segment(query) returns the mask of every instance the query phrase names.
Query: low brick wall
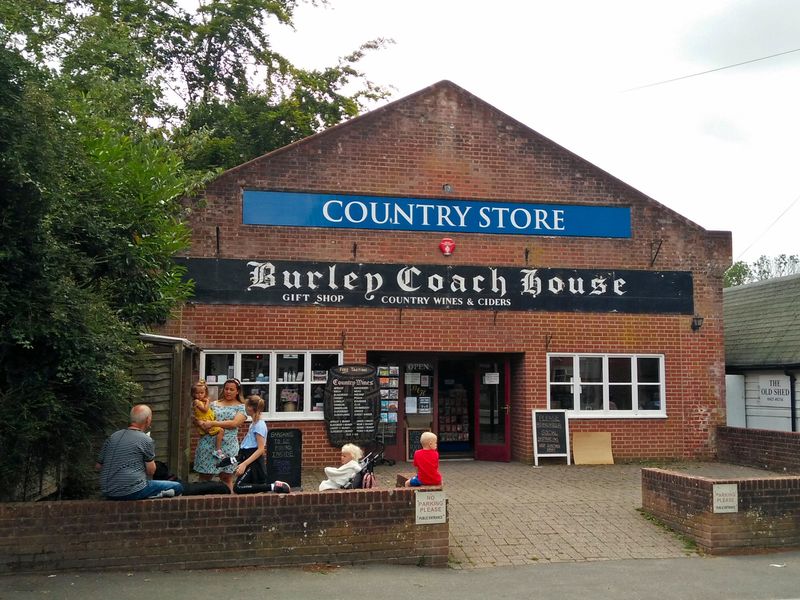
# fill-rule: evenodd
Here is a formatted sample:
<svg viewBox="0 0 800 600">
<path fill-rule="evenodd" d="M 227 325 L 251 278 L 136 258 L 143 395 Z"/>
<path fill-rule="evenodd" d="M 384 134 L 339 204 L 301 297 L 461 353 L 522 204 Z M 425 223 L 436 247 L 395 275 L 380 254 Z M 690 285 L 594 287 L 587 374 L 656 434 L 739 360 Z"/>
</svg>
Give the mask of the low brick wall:
<svg viewBox="0 0 800 600">
<path fill-rule="evenodd" d="M 700 549 L 711 554 L 724 554 L 753 549 L 800 547 L 800 476 L 737 479 L 714 479 L 688 475 L 678 472 L 659 469 L 642 469 L 642 508 L 676 531 L 694 540 Z M 713 513 L 713 484 L 736 484 L 738 488 L 738 513 Z"/>
<path fill-rule="evenodd" d="M 792 473 L 800 473 L 800 432 L 789 432 L 731 427 L 717 427 L 717 455 L 719 461 L 777 471 L 784 471 Z"/>
<path fill-rule="evenodd" d="M 415 490 L 374 488 L 366 490 L 237 496 L 201 496 L 127 502 L 81 501 L 0 504 L 0 574 L 76 570 L 145 570 L 219 568 L 253 566 L 269 567 L 326 563 L 337 564 L 389 563 L 446 567 L 447 563 L 449 524 L 415 525 Z"/>
</svg>

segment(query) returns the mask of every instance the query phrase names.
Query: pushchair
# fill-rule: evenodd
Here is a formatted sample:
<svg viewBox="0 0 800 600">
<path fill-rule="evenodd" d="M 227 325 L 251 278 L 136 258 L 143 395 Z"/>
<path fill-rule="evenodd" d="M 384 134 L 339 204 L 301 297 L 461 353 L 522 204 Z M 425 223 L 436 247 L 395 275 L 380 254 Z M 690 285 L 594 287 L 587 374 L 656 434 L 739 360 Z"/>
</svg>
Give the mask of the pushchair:
<svg viewBox="0 0 800 600">
<path fill-rule="evenodd" d="M 361 468 L 343 487 L 343 489 L 366 489 L 375 487 L 376 483 L 374 473 L 374 468 L 376 461 L 380 458 L 383 448 L 380 448 L 380 452 L 372 451 L 366 454 L 359 462 Z"/>
</svg>

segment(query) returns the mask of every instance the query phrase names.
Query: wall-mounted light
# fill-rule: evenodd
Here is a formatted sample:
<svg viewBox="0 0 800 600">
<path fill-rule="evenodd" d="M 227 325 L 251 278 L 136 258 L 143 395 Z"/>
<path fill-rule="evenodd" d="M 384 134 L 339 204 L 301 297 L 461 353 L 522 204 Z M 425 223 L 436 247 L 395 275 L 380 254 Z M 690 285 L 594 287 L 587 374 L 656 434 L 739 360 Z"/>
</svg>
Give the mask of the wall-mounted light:
<svg viewBox="0 0 800 600">
<path fill-rule="evenodd" d="M 702 328 L 704 322 L 704 318 L 700 316 L 696 315 L 692 318 L 691 326 L 692 332 L 696 332 Z"/>
<path fill-rule="evenodd" d="M 453 252 L 455 248 L 455 242 L 450 238 L 443 238 L 440 243 L 439 247 L 444 256 L 450 256 Z"/>
<path fill-rule="evenodd" d="M 447 193 L 451 193 L 453 191 L 453 187 L 451 184 L 447 183 L 446 183 L 442 185 L 442 188 L 443 192 Z"/>
</svg>

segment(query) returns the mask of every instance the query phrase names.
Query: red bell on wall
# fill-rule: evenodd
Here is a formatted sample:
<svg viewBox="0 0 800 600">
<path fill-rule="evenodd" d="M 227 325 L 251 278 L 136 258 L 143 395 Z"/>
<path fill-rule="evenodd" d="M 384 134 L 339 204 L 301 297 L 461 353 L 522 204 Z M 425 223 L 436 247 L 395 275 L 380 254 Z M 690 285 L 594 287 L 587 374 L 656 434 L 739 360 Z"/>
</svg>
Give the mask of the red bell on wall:
<svg viewBox="0 0 800 600">
<path fill-rule="evenodd" d="M 440 243 L 439 247 L 442 253 L 446 256 L 450 256 L 453 252 L 455 248 L 455 242 L 450 238 L 443 238 Z"/>
</svg>

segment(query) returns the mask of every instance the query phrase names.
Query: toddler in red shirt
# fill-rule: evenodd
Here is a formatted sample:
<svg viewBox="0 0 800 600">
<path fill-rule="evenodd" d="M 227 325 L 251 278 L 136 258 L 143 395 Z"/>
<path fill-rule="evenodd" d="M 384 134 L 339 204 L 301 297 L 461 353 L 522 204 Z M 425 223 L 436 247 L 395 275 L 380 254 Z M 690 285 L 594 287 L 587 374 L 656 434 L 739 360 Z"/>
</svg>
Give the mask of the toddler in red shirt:
<svg viewBox="0 0 800 600">
<path fill-rule="evenodd" d="M 442 481 L 442 477 L 439 471 L 439 454 L 437 450 L 437 436 L 431 432 L 423 432 L 420 437 L 421 449 L 414 452 L 413 465 L 417 468 L 417 475 L 406 481 L 405 487 L 416 487 L 426 485 L 441 485 Z"/>
</svg>

